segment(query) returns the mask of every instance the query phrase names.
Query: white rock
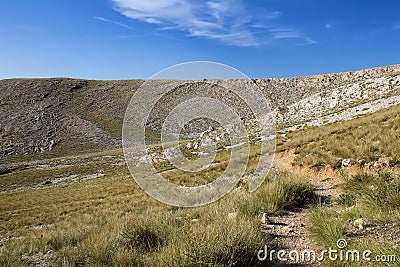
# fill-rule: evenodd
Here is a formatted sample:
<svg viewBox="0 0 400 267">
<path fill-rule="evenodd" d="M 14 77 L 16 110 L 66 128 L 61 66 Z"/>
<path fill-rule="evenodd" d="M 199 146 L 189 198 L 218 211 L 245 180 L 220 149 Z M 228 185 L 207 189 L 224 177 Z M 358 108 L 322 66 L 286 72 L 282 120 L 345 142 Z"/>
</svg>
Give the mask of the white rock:
<svg viewBox="0 0 400 267">
<path fill-rule="evenodd" d="M 343 159 L 341 165 L 343 166 L 341 167 L 346 167 L 350 166 L 351 160 L 352 159 Z"/>
</svg>

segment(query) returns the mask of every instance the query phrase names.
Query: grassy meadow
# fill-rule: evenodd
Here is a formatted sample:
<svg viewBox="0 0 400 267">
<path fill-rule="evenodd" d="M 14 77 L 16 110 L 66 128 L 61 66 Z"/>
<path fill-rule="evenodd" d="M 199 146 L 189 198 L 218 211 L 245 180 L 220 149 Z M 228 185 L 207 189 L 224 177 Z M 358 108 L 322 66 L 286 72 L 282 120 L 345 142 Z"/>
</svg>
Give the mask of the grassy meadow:
<svg viewBox="0 0 400 267">
<path fill-rule="evenodd" d="M 334 170 L 340 182 L 333 188 L 340 193 L 330 204 L 322 205 L 318 199 L 317 192 L 310 176 L 273 168 L 260 188 L 255 193 L 249 193 L 243 187 L 239 187 L 222 199 L 207 206 L 195 208 L 179 208 L 166 205 L 156 201 L 141 190 L 128 172 L 122 150 L 7 164 L 0 166 L 0 266 L 276 266 L 274 262 L 260 262 L 257 258 L 257 251 L 268 245 L 273 246 L 273 241 L 261 224 L 262 214 L 274 215 L 298 206 L 309 208 L 306 225 L 311 236 L 321 249 L 335 245 L 339 237 L 348 240 L 351 248 L 368 248 L 377 253 L 396 254 L 399 258 L 400 190 L 399 164 L 400 160 L 400 105 L 377 113 L 345 122 L 278 135 L 277 152 L 294 150 L 296 155 L 293 165 L 312 170 L 324 167 Z M 160 171 L 171 170 L 163 176 L 176 184 L 195 185 L 207 183 L 223 170 L 229 159 L 229 152 L 217 154 L 214 165 L 203 172 L 200 176 L 188 178 L 181 172 L 161 163 L 156 169 Z M 348 222 L 361 216 L 368 222 L 362 231 L 355 230 Z M 253 146 L 247 172 L 251 171 L 258 162 L 258 148 Z M 388 164 L 375 169 L 368 167 L 380 157 L 390 158 Z M 352 159 L 352 166 L 347 169 L 338 164 L 344 157 Z M 329 266 L 346 266 L 342 263 L 323 262 Z"/>
</svg>

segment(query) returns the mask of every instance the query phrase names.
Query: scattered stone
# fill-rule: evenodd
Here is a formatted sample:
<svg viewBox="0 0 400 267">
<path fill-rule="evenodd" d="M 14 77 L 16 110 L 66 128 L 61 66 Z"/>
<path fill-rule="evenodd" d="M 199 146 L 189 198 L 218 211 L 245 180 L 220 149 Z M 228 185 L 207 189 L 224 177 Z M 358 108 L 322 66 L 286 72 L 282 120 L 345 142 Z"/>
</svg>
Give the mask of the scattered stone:
<svg viewBox="0 0 400 267">
<path fill-rule="evenodd" d="M 55 143 L 55 142 L 56 141 L 52 140 L 51 139 L 49 147 L 49 151 L 52 151 L 53 147 Z"/>
<path fill-rule="evenodd" d="M 378 160 L 378 164 L 379 162 L 383 167 L 387 167 L 391 165 L 390 164 L 393 160 L 393 158 L 391 157 L 382 157 Z"/>
<path fill-rule="evenodd" d="M 341 163 L 342 167 L 349 167 L 351 162 L 351 159 L 343 159 Z"/>
<path fill-rule="evenodd" d="M 389 167 L 394 158 L 390 157 L 387 157 L 383 155 L 380 155 L 378 159 L 379 160 L 373 161 L 371 162 L 370 167 L 374 168 L 375 169 L 379 169 L 387 167 Z"/>
<path fill-rule="evenodd" d="M 362 230 L 367 224 L 366 220 L 365 219 L 361 217 L 361 218 L 353 220 L 350 220 L 349 223 L 354 227 L 359 229 L 357 230 Z"/>
<path fill-rule="evenodd" d="M 261 223 L 262 225 L 266 225 L 270 224 L 271 221 L 270 220 L 268 217 L 268 214 L 267 213 L 263 213 L 261 217 Z"/>
</svg>

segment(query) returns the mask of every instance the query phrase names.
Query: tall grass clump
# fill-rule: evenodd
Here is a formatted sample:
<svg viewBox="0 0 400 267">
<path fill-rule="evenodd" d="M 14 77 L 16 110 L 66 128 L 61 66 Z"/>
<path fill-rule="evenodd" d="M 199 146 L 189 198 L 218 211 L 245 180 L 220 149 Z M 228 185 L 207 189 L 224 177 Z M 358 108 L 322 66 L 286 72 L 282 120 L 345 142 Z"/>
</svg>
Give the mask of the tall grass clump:
<svg viewBox="0 0 400 267">
<path fill-rule="evenodd" d="M 309 220 L 310 226 L 307 228 L 315 240 L 324 245 L 331 246 L 336 245 L 337 240 L 345 237 L 346 229 L 347 222 L 345 218 L 342 218 L 340 214 L 334 210 L 327 207 L 316 207 L 311 210 L 309 216 Z"/>
<path fill-rule="evenodd" d="M 161 247 L 167 244 L 174 230 L 174 227 L 172 223 L 172 218 L 161 214 L 153 213 L 147 212 L 145 216 L 142 216 L 129 221 L 124 227 L 121 233 L 121 236 L 126 247 L 130 249 L 138 250 L 144 253 L 144 252 L 159 251 Z"/>
<path fill-rule="evenodd" d="M 344 182 L 340 185 L 341 193 L 332 207 L 316 207 L 312 209 L 309 215 L 309 231 L 315 240 L 324 247 L 335 247 L 335 242 L 342 238 L 347 239 L 350 243 L 348 249 L 369 250 L 376 254 L 384 254 L 386 255 L 399 253 L 397 247 L 395 240 L 381 240 L 371 239 L 368 233 L 372 230 L 367 228 L 372 226 L 373 231 L 379 231 L 385 229 L 387 222 L 396 225 L 400 222 L 400 177 L 391 175 L 390 173 L 382 173 L 374 175 L 363 173 L 358 173 L 354 175 L 342 174 Z M 364 227 L 360 229 L 351 225 L 352 220 L 362 218 L 364 221 Z M 328 261 L 327 266 L 345 266 L 338 263 Z M 367 264 L 364 266 L 374 266 Z"/>
<path fill-rule="evenodd" d="M 269 214 L 277 214 L 285 209 L 289 209 L 294 206 L 303 206 L 312 203 L 315 198 L 314 186 L 304 177 L 284 172 L 277 172 L 271 174 L 265 184 L 257 191 L 251 194 L 241 196 L 241 199 L 235 203 L 237 203 L 237 208 L 243 213 L 249 216 L 255 216 L 265 212 Z"/>
<path fill-rule="evenodd" d="M 392 175 L 389 173 L 382 173 L 374 175 L 363 173 L 359 173 L 347 178 L 341 186 L 342 192 L 337 199 L 337 203 L 348 207 L 355 206 L 362 210 L 363 216 L 367 217 L 371 219 L 386 222 L 389 220 L 394 221 L 400 221 L 399 213 L 400 209 L 400 177 Z"/>
<path fill-rule="evenodd" d="M 184 251 L 183 266 L 256 266 L 260 264 L 257 258 L 257 251 L 264 247 L 268 243 L 267 235 L 261 232 L 257 224 L 253 221 L 240 217 L 232 222 L 228 221 L 224 218 L 221 218 L 212 224 L 202 225 L 198 227 L 194 227 L 192 231 L 187 235 L 185 247 L 188 247 Z"/>
</svg>

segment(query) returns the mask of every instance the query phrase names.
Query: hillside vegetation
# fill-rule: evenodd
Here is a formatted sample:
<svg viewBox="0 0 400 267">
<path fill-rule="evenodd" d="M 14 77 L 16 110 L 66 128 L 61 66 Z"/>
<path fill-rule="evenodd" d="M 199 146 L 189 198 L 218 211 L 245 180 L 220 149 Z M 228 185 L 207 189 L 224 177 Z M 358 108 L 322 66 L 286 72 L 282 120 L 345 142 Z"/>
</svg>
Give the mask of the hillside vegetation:
<svg viewBox="0 0 400 267">
<path fill-rule="evenodd" d="M 53 264 L 67 266 L 87 265 L 92 266 L 230 266 L 254 266 L 258 264 L 255 252 L 270 242 L 268 236 L 263 233 L 260 220 L 263 213 L 276 214 L 287 208 L 313 201 L 314 197 L 313 186 L 303 178 L 286 173 L 275 172 L 269 175 L 268 180 L 256 193 L 250 194 L 243 189 L 237 188 L 225 198 L 209 206 L 190 209 L 176 208 L 161 204 L 145 194 L 136 184 L 123 164 L 121 150 L 73 158 L 62 158 L 42 161 L 29 169 L 22 170 L 2 176 L 2 189 L 10 189 L 10 192 L 1 194 L 0 211 L 1 225 L 0 234 L 2 238 L 0 250 L 1 266 L 18 266 L 42 264 Z M 32 173 L 36 174 L 36 180 L 22 179 L 17 186 L 7 181 L 13 177 L 29 177 Z M 48 170 L 56 170 L 52 174 Z"/>
<path fill-rule="evenodd" d="M 400 162 L 400 105 L 387 109 L 349 121 L 328 125 L 324 127 L 310 127 L 294 132 L 290 132 L 280 136 L 278 143 L 278 151 L 283 151 L 293 149 L 298 156 L 294 163 L 300 165 L 315 167 L 329 166 L 336 169 L 342 167 L 343 159 L 348 159 L 346 166 L 354 165 L 359 166 L 366 166 L 372 168 L 377 168 L 399 166 Z"/>
<path fill-rule="evenodd" d="M 131 97 L 143 81 L 91 81 L 64 79 L 6 80 L 0 81 L 1 158 L 0 163 L 0 266 L 276 266 L 279 262 L 257 261 L 257 251 L 267 246 L 276 250 L 298 248 L 325 249 L 336 246 L 337 239 L 347 239 L 349 249 L 371 249 L 375 254 L 396 255 L 400 258 L 400 144 L 399 65 L 356 72 L 285 79 L 256 79 L 249 82 L 257 84 L 269 99 L 278 118 L 277 137 L 277 159 L 282 159 L 281 155 L 290 155 L 287 169 L 276 160 L 260 189 L 253 193 L 246 191 L 252 173 L 260 158 L 260 140 L 252 140 L 245 176 L 227 196 L 207 206 L 187 209 L 169 206 L 156 201 L 141 189 L 129 173 L 120 144 L 121 130 L 125 109 Z M 231 157 L 227 144 L 221 144 L 211 165 L 199 173 L 191 174 L 177 169 L 164 159 L 155 161 L 155 171 L 175 184 L 190 186 L 207 184 L 224 171 Z M 180 140 L 186 158 L 197 158 L 194 147 L 197 140 Z M 324 261 L 321 266 L 360 266 L 356 264 Z M 161 144 L 149 144 L 147 148 L 155 159 Z M 299 239 L 291 239 L 299 228 L 307 233 Z M 391 266 L 387 263 L 370 262 L 364 266 Z M 314 125 L 314 119 L 322 114 L 326 121 Z M 363 219 L 363 227 L 354 227 L 353 221 Z M 340 115 L 343 110 L 353 114 L 347 117 Z M 296 109 L 300 115 L 290 118 Z"/>
<path fill-rule="evenodd" d="M 256 252 L 266 244 L 273 246 L 274 242 L 263 230 L 265 226 L 260 221 L 264 213 L 270 216 L 292 208 L 307 205 L 315 206 L 310 213 L 308 229 L 322 247 L 331 246 L 340 238 L 347 238 L 352 248 L 364 248 L 370 244 L 375 253 L 398 254 L 397 241 L 400 233 L 398 225 L 400 221 L 399 176 L 395 172 L 378 174 L 363 174 L 347 175 L 344 167 L 340 168 L 342 183 L 339 196 L 331 206 L 321 206 L 308 177 L 273 170 L 257 193 L 249 194 L 240 186 L 223 199 L 205 207 L 189 209 L 176 208 L 161 204 L 145 194 L 136 184 L 127 170 L 121 149 L 107 152 L 49 159 L 27 163 L 14 164 L 10 173 L 1 175 L 0 233 L 2 238 L 0 248 L 2 266 L 44 265 L 48 264 L 68 266 L 86 265 L 107 266 L 252 266 L 259 264 L 268 266 L 271 262 L 257 262 Z M 375 114 L 344 123 L 290 133 L 285 142 L 278 146 L 280 150 L 296 147 L 299 151 L 297 163 L 310 144 L 331 138 L 333 129 L 345 137 L 361 126 L 379 129 L 398 115 L 398 106 Z M 370 228 L 355 235 L 347 220 L 362 216 L 368 221 Z M 375 141 L 382 145 L 389 135 L 378 135 Z M 182 179 L 177 171 L 171 178 L 177 183 Z M 388 126 L 398 135 L 397 124 L 393 123 Z M 374 145 L 383 153 L 390 151 L 384 146 Z M 376 236 L 393 238 L 382 243 Z M 204 177 L 214 170 L 210 168 L 203 172 Z M 220 157 L 221 163 L 229 158 Z M 359 144 L 353 141 L 355 148 Z"/>
</svg>

